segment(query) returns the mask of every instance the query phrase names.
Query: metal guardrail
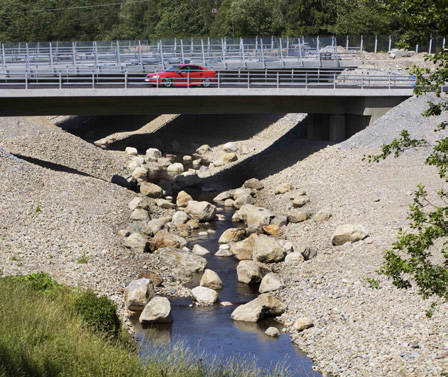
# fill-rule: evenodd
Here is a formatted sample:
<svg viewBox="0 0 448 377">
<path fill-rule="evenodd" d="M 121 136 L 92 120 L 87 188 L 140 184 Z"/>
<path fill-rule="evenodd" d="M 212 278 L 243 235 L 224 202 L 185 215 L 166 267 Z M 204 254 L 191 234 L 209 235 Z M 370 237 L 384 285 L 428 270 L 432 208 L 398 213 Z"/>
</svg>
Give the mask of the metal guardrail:
<svg viewBox="0 0 448 377">
<path fill-rule="evenodd" d="M 161 78 L 151 83 L 145 82 L 146 75 L 131 75 L 127 73 L 119 74 L 100 74 L 94 73 L 90 75 L 72 76 L 60 73 L 55 75 L 41 74 L 0 74 L 0 90 L 15 89 L 57 89 L 62 90 L 71 89 L 140 88 L 192 87 L 197 86 L 220 88 L 230 88 L 234 87 L 247 88 L 327 88 L 339 89 L 346 88 L 357 88 L 361 89 L 368 88 L 394 89 L 413 88 L 416 79 L 409 75 L 398 75 L 391 72 L 383 72 L 375 70 L 348 71 L 334 70 L 322 70 L 314 72 L 286 70 L 245 71 L 240 70 L 234 73 L 224 72 L 217 72 L 216 77 L 209 80 L 188 74 L 184 77 L 170 78 L 169 82 Z"/>
<path fill-rule="evenodd" d="M 148 41 L 130 41 L 96 42 L 44 43 L 0 44 L 0 67 L 4 72 L 19 70 L 30 72 L 45 69 L 49 70 L 53 73 L 79 73 L 83 71 L 93 71 L 98 73 L 113 68 L 121 72 L 132 69 L 143 72 L 152 66 L 164 70 L 169 64 L 190 63 L 198 64 L 211 68 L 226 68 L 233 64 L 245 69 L 252 63 L 259 63 L 262 69 L 274 64 L 278 69 L 290 66 L 303 67 L 308 62 L 315 62 L 320 68 L 325 60 L 334 61 L 337 67 L 340 61 L 357 59 L 360 49 L 355 47 L 342 51 L 338 50 L 336 37 L 321 38 L 311 38 L 278 38 L 278 37 L 229 40 L 225 38 L 219 40 L 203 39 L 159 41 L 155 44 Z"/>
</svg>

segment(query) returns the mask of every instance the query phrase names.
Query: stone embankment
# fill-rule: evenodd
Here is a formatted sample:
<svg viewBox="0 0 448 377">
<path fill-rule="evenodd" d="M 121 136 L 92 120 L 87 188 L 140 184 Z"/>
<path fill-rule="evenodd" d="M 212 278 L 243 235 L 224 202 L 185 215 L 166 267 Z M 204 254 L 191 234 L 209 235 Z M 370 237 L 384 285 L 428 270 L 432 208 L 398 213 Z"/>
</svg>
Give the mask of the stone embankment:
<svg viewBox="0 0 448 377">
<path fill-rule="evenodd" d="M 417 184 L 424 183 L 431 194 L 441 187 L 436 170 L 423 163 L 427 149 L 406 152 L 402 157 L 371 164 L 361 160 L 365 154 L 378 153 L 381 144 L 392 140 L 401 129 L 409 129 L 412 135 L 433 138 L 432 130 L 438 120 L 419 117 L 427 100 L 411 98 L 379 119 L 374 125 L 341 144 L 326 147 L 326 143 L 299 139 L 276 142 L 291 131 L 300 116 L 290 115 L 243 140 L 225 146 L 215 141 L 210 148 L 199 145 L 181 161 L 155 150 L 156 145 L 146 145 L 144 157 L 132 148 L 120 153 L 101 150 L 31 119 L 0 119 L 0 168 L 0 245 L 3 256 L 0 266 L 4 274 L 20 274 L 41 271 L 50 273 L 60 282 L 92 288 L 116 301 L 124 314 L 126 308 L 139 312 L 141 323 L 176 321 L 170 314 L 169 296 L 192 296 L 198 305 L 209 305 L 219 300 L 220 278 L 207 269 L 202 257 L 211 251 L 197 246 L 187 251 L 185 242 L 193 236 L 208 236 L 207 222 L 220 220 L 220 213 L 213 204 L 194 200 L 186 191 L 199 185 L 206 190 L 217 178 L 216 186 L 228 185 L 235 188 L 219 194 L 216 200 L 235 209 L 235 227 L 223 233 L 219 253 L 238 259 L 238 279 L 248 284 L 260 284 L 260 297 L 236 308 L 232 315 L 235 320 L 256 321 L 267 315 L 278 316 L 293 339 L 316 363 L 323 374 L 347 376 L 438 376 L 446 366 L 447 352 L 446 303 L 440 302 L 431 319 L 424 316 L 434 299 L 423 301 L 415 290 L 399 291 L 385 277 L 376 275 L 385 251 L 395 239 L 399 228 L 407 229 L 407 211 Z M 179 175 L 172 181 L 150 183 L 151 172 L 167 168 Z M 200 286 L 191 291 L 185 288 L 185 282 L 194 271 L 205 271 Z M 140 191 L 136 194 L 104 180 L 113 173 L 122 177 L 120 184 L 131 183 Z M 379 289 L 372 289 L 366 278 L 379 279 Z M 13 156 L 10 152 L 35 159 L 28 162 Z M 54 164 L 71 169 L 56 170 Z"/>
</svg>

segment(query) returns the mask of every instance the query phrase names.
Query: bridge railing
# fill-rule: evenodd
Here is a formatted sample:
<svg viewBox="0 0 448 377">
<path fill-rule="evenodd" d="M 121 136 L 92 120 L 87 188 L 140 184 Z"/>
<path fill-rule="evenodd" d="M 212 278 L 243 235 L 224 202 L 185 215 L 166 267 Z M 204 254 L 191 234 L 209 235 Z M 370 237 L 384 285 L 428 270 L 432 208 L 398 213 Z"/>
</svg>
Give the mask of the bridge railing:
<svg viewBox="0 0 448 377">
<path fill-rule="evenodd" d="M 147 88 L 164 89 L 180 87 L 195 87 L 200 86 L 206 88 L 212 87 L 221 89 L 230 88 L 275 88 L 279 89 L 286 88 L 331 88 L 335 89 L 350 88 L 366 89 L 371 88 L 392 89 L 403 88 L 412 88 L 415 83 L 415 78 L 407 74 L 400 74 L 375 70 L 359 70 L 351 71 L 331 70 L 299 71 L 293 70 L 260 70 L 256 71 L 240 70 L 233 72 L 219 71 L 214 78 L 201 77 L 190 74 L 173 78 L 165 78 L 159 77 L 157 72 L 152 75 L 156 76 L 149 79 L 146 75 L 136 74 L 117 74 L 113 73 L 103 74 L 92 73 L 88 75 L 45 74 L 37 73 L 32 74 L 24 73 L 0 74 L 0 90 L 15 89 L 38 89 L 53 88 L 62 90 L 72 89 L 137 88 Z"/>
<path fill-rule="evenodd" d="M 130 71 L 141 72 L 156 69 L 164 69 L 171 64 L 182 63 L 196 63 L 212 68 L 226 69 L 229 67 L 245 69 L 255 65 L 259 68 L 287 68 L 308 66 L 312 64 L 318 67 L 323 67 L 331 63 L 335 68 L 347 61 L 361 59 L 360 51 L 377 52 L 382 51 L 386 52 L 391 51 L 397 41 L 390 36 L 316 36 L 293 38 L 289 37 L 247 38 L 227 38 L 215 39 L 211 38 L 167 39 L 148 41 L 113 41 L 67 42 L 7 43 L 0 44 L 0 71 L 6 72 L 21 71 L 31 72 L 41 70 L 49 70 L 53 73 L 107 72 L 113 70 L 120 72 Z M 415 46 L 415 52 L 437 52 L 445 47 L 445 38 L 434 37 L 429 40 L 427 45 Z"/>
</svg>

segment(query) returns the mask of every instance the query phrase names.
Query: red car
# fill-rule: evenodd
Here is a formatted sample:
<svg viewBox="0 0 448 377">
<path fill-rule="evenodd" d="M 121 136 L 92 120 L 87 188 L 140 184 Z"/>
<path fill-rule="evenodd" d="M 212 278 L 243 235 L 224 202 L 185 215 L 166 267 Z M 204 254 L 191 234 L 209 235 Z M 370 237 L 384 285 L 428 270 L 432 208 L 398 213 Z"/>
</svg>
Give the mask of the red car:
<svg viewBox="0 0 448 377">
<path fill-rule="evenodd" d="M 201 66 L 192 64 L 179 64 L 172 66 L 165 71 L 158 73 L 151 73 L 146 76 L 145 81 L 154 86 L 162 86 L 166 87 L 177 86 L 188 86 L 186 85 L 208 87 L 213 83 L 217 83 L 216 72 L 209 70 Z"/>
</svg>

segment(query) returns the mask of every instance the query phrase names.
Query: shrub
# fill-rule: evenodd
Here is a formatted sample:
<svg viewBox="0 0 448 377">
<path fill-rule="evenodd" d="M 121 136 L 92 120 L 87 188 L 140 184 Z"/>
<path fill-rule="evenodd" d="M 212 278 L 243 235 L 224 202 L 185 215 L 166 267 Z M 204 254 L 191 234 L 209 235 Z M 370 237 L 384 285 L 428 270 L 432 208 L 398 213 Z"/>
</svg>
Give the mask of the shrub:
<svg viewBox="0 0 448 377">
<path fill-rule="evenodd" d="M 74 306 L 75 310 L 79 313 L 87 324 L 96 331 L 104 333 L 110 336 L 117 337 L 121 327 L 121 323 L 117 313 L 116 305 L 105 296 L 98 297 L 91 289 L 86 291 L 79 294 L 81 295 L 75 300 Z"/>
</svg>

